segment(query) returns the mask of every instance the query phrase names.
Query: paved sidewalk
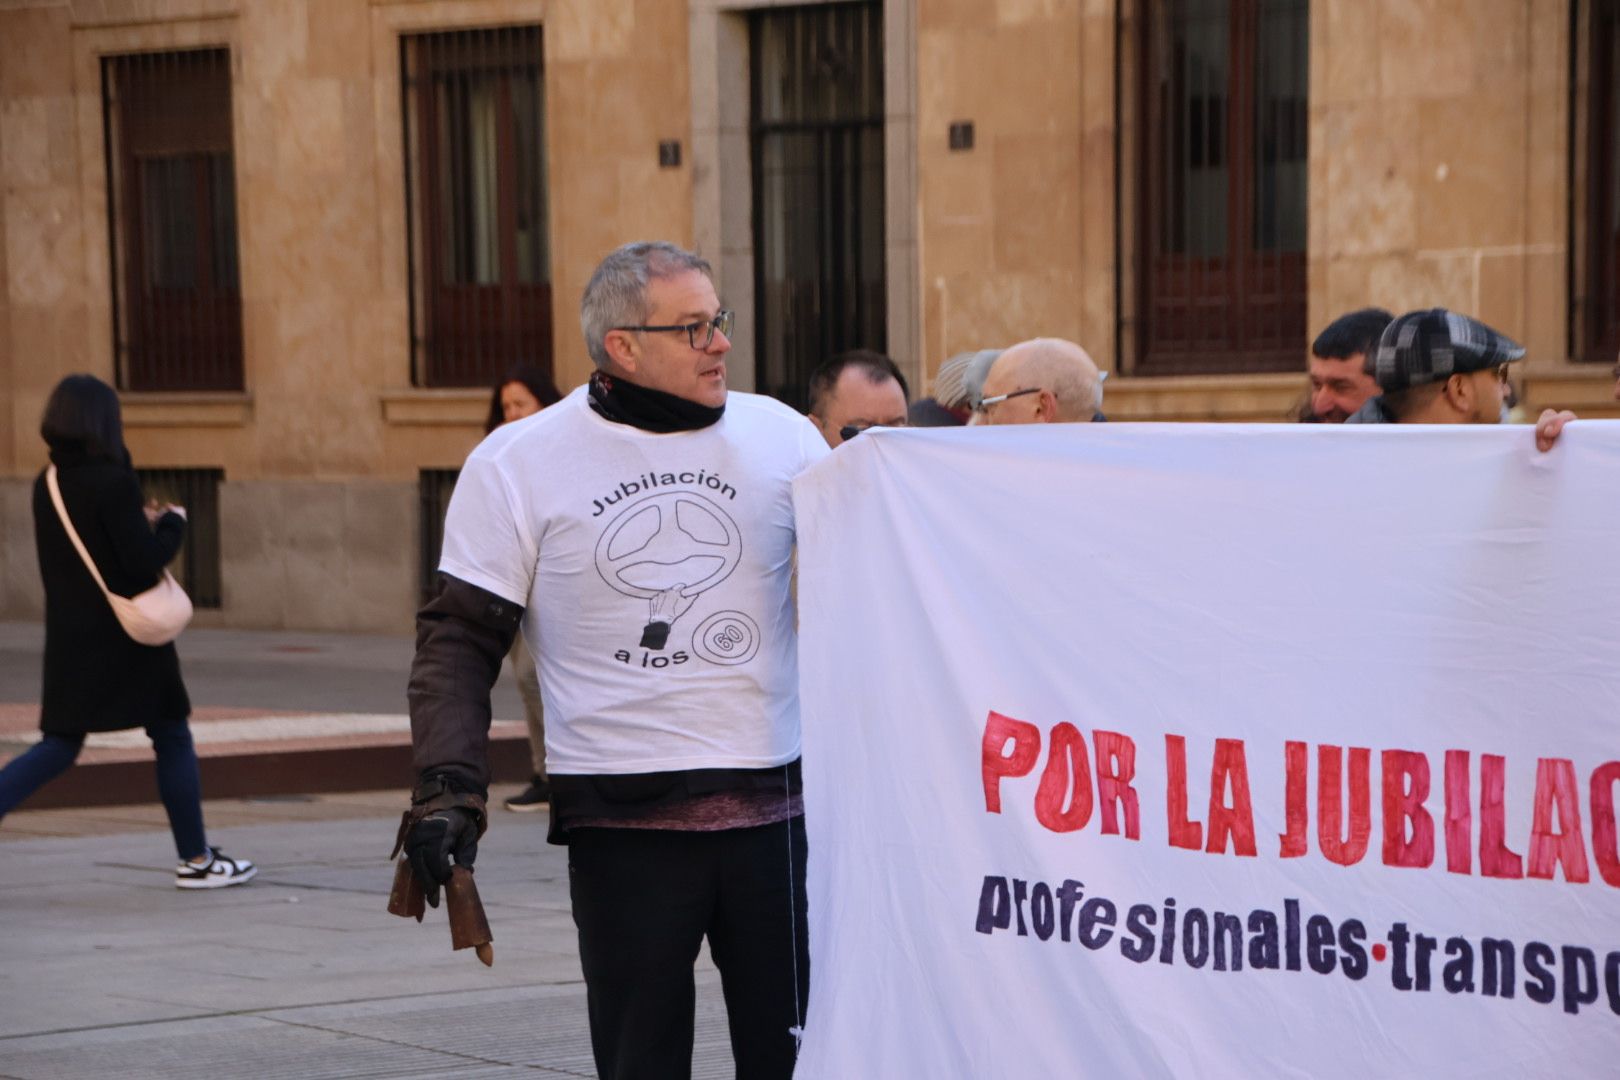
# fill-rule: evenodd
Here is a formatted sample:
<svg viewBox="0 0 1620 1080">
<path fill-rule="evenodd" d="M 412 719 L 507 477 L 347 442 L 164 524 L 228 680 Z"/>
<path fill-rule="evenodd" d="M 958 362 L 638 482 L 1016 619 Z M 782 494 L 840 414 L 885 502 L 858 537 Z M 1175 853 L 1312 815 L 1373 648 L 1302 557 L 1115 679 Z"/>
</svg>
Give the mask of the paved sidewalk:
<svg viewBox="0 0 1620 1080">
<path fill-rule="evenodd" d="M 189 627 L 177 642 L 183 674 L 194 706 L 200 709 L 224 706 L 278 712 L 376 714 L 405 714 L 405 691 L 414 645 L 409 631 L 396 636 L 304 632 L 212 629 Z M 44 630 L 39 622 L 0 621 L 0 702 L 35 704 L 39 701 Z M 522 705 L 508 673 L 504 673 L 492 696 L 495 717 L 522 719 Z"/>
<path fill-rule="evenodd" d="M 261 875 L 246 886 L 206 893 L 181 892 L 171 884 L 174 854 L 160 808 L 150 807 L 18 811 L 0 822 L 0 1078 L 30 1079 L 292 1077 L 594 1077 L 574 930 L 568 909 L 566 853 L 544 843 L 546 815 L 497 812 L 479 853 L 478 880 L 495 938 L 495 967 L 485 969 L 470 952 L 452 953 L 442 907 L 421 926 L 384 912 L 391 871 L 387 861 L 403 793 L 388 791 L 258 800 L 222 800 L 205 803 L 210 842 L 258 862 Z M 705 957 L 700 966 L 695 1078 L 733 1076 L 717 975 Z"/>
<path fill-rule="evenodd" d="M 410 637 L 191 628 L 179 640 L 182 669 L 194 707 L 191 724 L 202 766 L 205 793 L 216 796 L 249 796 L 409 785 L 410 734 L 404 694 L 414 645 Z M 150 746 L 142 730 L 91 735 L 76 767 L 24 804 L 31 808 L 153 801 Z M 40 623 L 0 622 L 0 764 L 37 741 L 43 628 Z M 491 766 L 497 781 L 526 779 L 531 769 L 521 702 L 509 672 L 504 672 L 492 693 Z"/>
</svg>

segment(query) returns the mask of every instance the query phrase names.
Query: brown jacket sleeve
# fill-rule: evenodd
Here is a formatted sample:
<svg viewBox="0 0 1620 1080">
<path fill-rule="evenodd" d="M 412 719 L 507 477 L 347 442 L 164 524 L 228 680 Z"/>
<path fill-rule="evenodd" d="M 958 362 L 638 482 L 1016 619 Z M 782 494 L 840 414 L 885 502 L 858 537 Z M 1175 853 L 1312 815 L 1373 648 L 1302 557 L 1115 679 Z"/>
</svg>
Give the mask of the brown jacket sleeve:
<svg viewBox="0 0 1620 1080">
<path fill-rule="evenodd" d="M 435 779 L 456 790 L 486 798 L 489 779 L 488 734 L 491 717 L 490 692 L 516 634 L 524 609 L 498 595 L 441 572 L 437 594 L 418 612 L 416 651 L 407 688 L 418 786 Z"/>
</svg>

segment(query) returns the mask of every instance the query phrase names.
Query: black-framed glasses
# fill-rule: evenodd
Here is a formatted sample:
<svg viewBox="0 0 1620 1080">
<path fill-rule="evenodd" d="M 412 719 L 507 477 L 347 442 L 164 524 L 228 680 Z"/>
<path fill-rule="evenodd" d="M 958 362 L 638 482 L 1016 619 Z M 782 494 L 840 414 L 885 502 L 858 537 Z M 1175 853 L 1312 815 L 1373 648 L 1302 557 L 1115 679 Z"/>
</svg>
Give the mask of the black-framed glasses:
<svg viewBox="0 0 1620 1080">
<path fill-rule="evenodd" d="M 1040 393 L 1043 388 L 1037 387 L 1019 389 L 1008 393 L 982 398 L 973 406 L 973 411 L 982 415 L 992 406 L 1017 397 L 1033 394 Z"/>
<path fill-rule="evenodd" d="M 716 331 L 729 338 L 735 322 L 735 312 L 722 309 L 713 318 L 687 324 L 659 325 L 637 325 L 613 327 L 613 330 L 635 332 L 668 332 L 683 331 L 687 333 L 690 346 L 696 350 L 706 350 L 711 345 Z M 701 342 L 699 336 L 702 332 Z"/>
</svg>

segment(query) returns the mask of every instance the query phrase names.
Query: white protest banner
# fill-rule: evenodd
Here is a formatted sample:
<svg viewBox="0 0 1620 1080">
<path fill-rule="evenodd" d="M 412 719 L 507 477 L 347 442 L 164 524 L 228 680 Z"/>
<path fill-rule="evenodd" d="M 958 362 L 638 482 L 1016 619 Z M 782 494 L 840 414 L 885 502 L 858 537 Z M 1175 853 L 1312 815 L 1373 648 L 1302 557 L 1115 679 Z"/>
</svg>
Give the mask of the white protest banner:
<svg viewBox="0 0 1620 1080">
<path fill-rule="evenodd" d="M 798 1078 L 1251 1077 L 1592 1077 L 1620 1071 L 1620 869 L 1614 804 L 1620 785 L 1620 423 L 1573 424 L 1550 454 L 1537 453 L 1529 428 L 1099 425 L 865 433 L 797 481 L 812 992 Z"/>
</svg>

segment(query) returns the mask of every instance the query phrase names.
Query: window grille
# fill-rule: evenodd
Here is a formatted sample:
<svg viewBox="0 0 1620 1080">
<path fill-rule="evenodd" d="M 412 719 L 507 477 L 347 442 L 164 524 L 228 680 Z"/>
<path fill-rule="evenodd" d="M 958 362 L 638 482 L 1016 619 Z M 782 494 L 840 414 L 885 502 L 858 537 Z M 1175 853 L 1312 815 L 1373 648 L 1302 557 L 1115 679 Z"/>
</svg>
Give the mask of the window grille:
<svg viewBox="0 0 1620 1080">
<path fill-rule="evenodd" d="M 445 520 L 450 501 L 459 473 L 457 469 L 424 469 L 419 472 L 420 565 L 419 577 L 421 601 L 425 603 L 434 595 L 438 566 L 440 561 Z"/>
<path fill-rule="evenodd" d="M 416 386 L 488 386 L 507 368 L 519 362 L 550 372 L 552 363 L 552 299 L 550 278 L 541 29 L 536 25 L 403 36 L 401 43 L 410 249 L 412 372 Z"/>
<path fill-rule="evenodd" d="M 1620 350 L 1620 140 L 1617 136 L 1617 120 L 1620 116 L 1620 3 L 1615 0 L 1590 0 L 1585 20 L 1584 47 L 1587 79 L 1584 103 L 1585 141 L 1577 152 L 1585 165 L 1585 204 L 1574 246 L 1584 266 L 1574 283 L 1577 300 L 1574 356 L 1584 360 L 1611 364 Z"/>
<path fill-rule="evenodd" d="M 141 468 L 136 471 L 145 498 L 184 507 L 187 514 L 185 540 L 170 570 L 185 589 L 197 609 L 218 608 L 222 605 L 219 490 L 224 474 L 222 469 L 196 468 Z"/>
<path fill-rule="evenodd" d="M 1140 373 L 1165 373 L 1297 370 L 1306 347 L 1306 222 L 1308 107 L 1308 0 L 1144 0 L 1141 162 L 1146 192 L 1140 204 L 1143 251 L 1139 260 Z"/>
<path fill-rule="evenodd" d="M 858 346 L 883 351 L 887 343 L 884 180 L 883 32 L 880 2 L 859 2 L 761 10 L 751 13 L 752 141 L 756 275 L 756 387 L 802 409 L 810 371 L 832 355 Z"/>
<path fill-rule="evenodd" d="M 196 50 L 105 57 L 101 63 L 117 375 L 121 389 L 140 391 L 231 391 L 243 389 L 242 333 L 232 135 L 230 59 L 227 49 Z"/>
</svg>

